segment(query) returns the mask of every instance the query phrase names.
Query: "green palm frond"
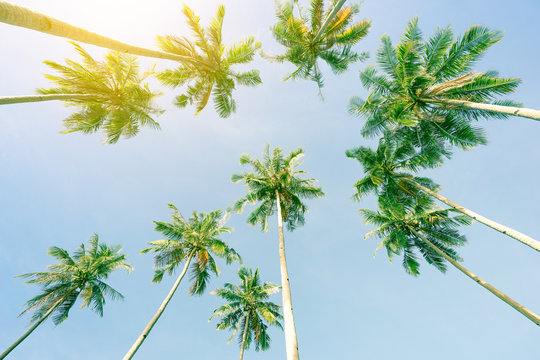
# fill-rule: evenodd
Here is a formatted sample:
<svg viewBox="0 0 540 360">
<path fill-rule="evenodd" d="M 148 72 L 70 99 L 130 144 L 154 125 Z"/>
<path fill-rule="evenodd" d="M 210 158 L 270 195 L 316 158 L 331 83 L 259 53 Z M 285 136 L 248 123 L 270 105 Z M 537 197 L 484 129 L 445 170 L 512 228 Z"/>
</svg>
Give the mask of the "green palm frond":
<svg viewBox="0 0 540 360">
<path fill-rule="evenodd" d="M 180 55 L 189 57 L 191 61 L 181 64 L 174 70 L 167 69 L 157 74 L 157 78 L 166 86 L 174 88 L 186 86 L 186 92 L 176 97 L 175 105 L 183 108 L 191 104 L 195 106 L 196 116 L 204 109 L 212 96 L 216 111 L 220 117 L 226 118 L 236 111 L 236 104 L 231 94 L 237 85 L 248 86 L 255 86 L 262 83 L 258 70 L 252 70 L 242 73 L 237 73 L 230 68 L 234 65 L 246 64 L 252 61 L 257 50 L 260 45 L 252 36 L 227 47 L 222 44 L 222 31 L 225 9 L 223 5 L 219 5 L 216 15 L 207 28 L 203 28 L 200 24 L 200 18 L 185 4 L 183 11 L 194 38 L 193 42 L 184 37 L 166 36 L 158 36 L 158 44 L 162 50 Z"/>
<path fill-rule="evenodd" d="M 441 165 L 439 151 L 418 151 L 410 141 L 401 141 L 401 138 L 392 138 L 391 133 L 387 133 L 379 142 L 378 148 L 374 151 L 370 148 L 361 146 L 346 151 L 347 157 L 357 160 L 361 165 L 365 175 L 355 183 L 356 192 L 353 197 L 357 201 L 369 194 L 374 194 L 378 196 L 392 196 L 399 200 L 403 197 L 416 196 L 418 190 L 410 184 L 410 180 L 426 185 L 429 189 L 434 189 L 438 186 L 426 178 L 421 178 L 414 175 L 420 170 L 426 168 L 433 168 Z"/>
<path fill-rule="evenodd" d="M 212 273 L 218 276 L 219 272 L 214 256 L 224 259 L 227 264 L 237 261 L 241 262 L 241 256 L 218 237 L 222 234 L 232 232 L 231 228 L 225 225 L 230 214 L 223 214 L 220 209 L 209 213 L 201 213 L 193 212 L 189 219 L 185 219 L 181 212 L 172 204 L 168 204 L 172 211 L 172 223 L 154 221 L 156 231 L 162 232 L 166 239 L 149 242 L 150 247 L 141 251 L 141 253 L 154 253 L 154 275 L 153 282 L 160 282 L 165 274 L 172 275 L 181 264 L 189 260 L 192 284 L 188 292 L 192 295 L 201 295 L 205 289 Z"/>
<path fill-rule="evenodd" d="M 125 255 L 121 253 L 121 247 L 113 247 L 99 242 L 98 235 L 94 234 L 90 239 L 88 248 L 83 244 L 70 256 L 66 250 L 58 247 L 49 247 L 49 254 L 61 263 L 47 266 L 52 271 L 28 273 L 17 276 L 29 279 L 25 282 L 42 285 L 42 292 L 26 302 L 26 308 L 20 315 L 33 311 L 31 322 L 39 321 L 49 310 L 53 309 L 51 316 L 54 323 L 59 324 L 68 318 L 69 312 L 79 297 L 83 300 L 82 308 L 88 306 L 102 317 L 106 297 L 113 300 L 123 299 L 123 295 L 101 280 L 108 278 L 109 274 L 118 269 L 124 269 L 129 272 L 133 268 L 126 262 Z"/>
<path fill-rule="evenodd" d="M 300 148 L 293 151 L 285 157 L 281 148 L 276 148 L 271 153 L 267 143 L 262 160 L 252 159 L 248 154 L 243 154 L 240 158 L 240 164 L 252 167 L 254 172 L 238 174 L 233 174 L 231 178 L 233 182 L 242 182 L 246 184 L 248 191 L 247 195 L 236 202 L 232 209 L 241 212 L 246 203 L 259 204 L 249 215 L 247 221 L 252 225 L 259 225 L 263 231 L 268 231 L 268 217 L 272 216 L 277 210 L 276 202 L 277 198 L 276 191 L 279 195 L 283 220 L 291 231 L 305 222 L 304 216 L 307 208 L 301 199 L 307 199 L 318 198 L 324 195 L 320 187 L 316 186 L 316 179 L 303 179 L 298 176 L 305 172 L 296 169 L 301 163 L 304 151 Z"/>
<path fill-rule="evenodd" d="M 144 82 L 145 77 L 139 74 L 139 68 L 135 57 L 117 52 L 110 52 L 105 55 L 105 61 L 95 61 L 79 44 L 72 43 L 83 59 L 82 64 L 66 59 L 66 66 L 50 61 L 44 62 L 60 75 L 45 75 L 45 77 L 55 83 L 58 87 L 38 90 L 41 94 L 84 94 L 90 97 L 83 100 L 74 99 L 67 101 L 67 105 L 79 107 L 80 110 L 70 115 L 63 123 L 66 128 L 62 133 L 81 132 L 86 135 L 102 130 L 104 134 L 104 141 L 110 144 L 117 142 L 121 136 L 128 138 L 136 135 L 143 126 L 159 129 L 159 124 L 153 119 L 151 115 L 160 115 L 163 111 L 153 105 L 154 100 L 160 93 L 152 92 Z"/>
<path fill-rule="evenodd" d="M 520 83 L 520 79 L 500 77 L 495 71 L 481 72 L 473 72 L 472 68 L 488 49 L 502 39 L 501 33 L 482 26 L 472 26 L 461 36 L 456 37 L 450 28 L 437 28 L 434 35 L 424 41 L 417 18 L 413 18 L 408 24 L 398 44 L 394 46 L 388 34 L 381 37 L 381 45 L 377 53 L 378 68 L 370 65 L 360 72 L 360 79 L 364 87 L 371 92 L 366 100 L 354 97 L 350 100 L 349 111 L 352 115 L 364 118 L 365 123 L 361 132 L 363 136 L 370 137 L 382 135 L 390 131 L 404 142 L 411 142 L 420 152 L 438 147 L 441 157 L 449 157 L 453 146 L 469 149 L 487 142 L 484 130 L 470 123 L 483 117 L 505 118 L 510 115 L 493 111 L 473 109 L 462 106 L 449 104 L 445 101 L 464 101 L 478 103 L 494 104 L 499 102 L 498 97 L 513 92 Z"/>
<path fill-rule="evenodd" d="M 356 23 L 352 24 L 354 17 L 359 11 L 357 6 L 341 7 L 344 2 L 337 3 L 325 10 L 324 0 L 312 0 L 310 9 L 305 15 L 298 4 L 298 15 L 295 15 L 293 3 L 285 2 L 276 5 L 276 16 L 278 21 L 272 28 L 273 35 L 277 42 L 286 47 L 285 54 L 272 56 L 264 55 L 269 60 L 280 62 L 290 62 L 296 66 L 295 70 L 287 75 L 284 79 L 307 79 L 316 82 L 319 88 L 323 87 L 324 81 L 318 63 L 319 59 L 323 60 L 329 65 L 333 72 L 338 74 L 347 70 L 350 64 L 367 59 L 367 53 L 357 54 L 351 48 L 367 35 L 371 25 L 371 20 L 362 20 Z"/>
<path fill-rule="evenodd" d="M 209 320 L 219 316 L 220 320 L 216 326 L 217 330 L 232 330 L 233 334 L 229 340 L 230 342 L 236 335 L 240 346 L 248 350 L 252 342 L 255 342 L 255 351 L 266 350 L 270 347 L 271 340 L 267 331 L 268 325 L 272 325 L 277 327 L 282 328 L 280 321 L 282 317 L 279 306 L 271 302 L 267 301 L 271 295 L 279 291 L 279 286 L 271 283 L 261 283 L 258 268 L 254 271 L 245 267 L 241 267 L 238 271 L 240 281 L 239 285 L 234 285 L 227 282 L 223 288 L 219 288 L 212 292 L 212 293 L 228 302 L 228 303 L 217 308 Z"/>
<path fill-rule="evenodd" d="M 406 272 L 414 276 L 419 275 L 419 268 L 418 255 L 422 256 L 427 262 L 442 272 L 446 272 L 446 259 L 436 252 L 421 238 L 416 234 L 420 233 L 448 256 L 457 261 L 461 260 L 454 248 L 465 244 L 466 238 L 457 230 L 459 226 L 471 224 L 470 219 L 466 219 L 462 216 L 451 216 L 449 210 L 441 210 L 433 207 L 432 200 L 425 195 L 398 199 L 384 195 L 379 197 L 379 212 L 362 208 L 361 213 L 366 223 L 379 227 L 370 233 L 382 240 L 381 245 L 385 247 L 390 258 L 394 255 L 403 256 L 402 264 Z"/>
</svg>

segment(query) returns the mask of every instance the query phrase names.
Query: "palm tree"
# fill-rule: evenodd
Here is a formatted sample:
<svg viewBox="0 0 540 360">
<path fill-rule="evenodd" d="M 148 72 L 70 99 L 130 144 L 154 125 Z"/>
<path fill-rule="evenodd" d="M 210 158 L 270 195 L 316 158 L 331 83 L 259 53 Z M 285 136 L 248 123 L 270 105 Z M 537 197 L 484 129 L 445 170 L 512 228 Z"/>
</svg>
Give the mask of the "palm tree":
<svg viewBox="0 0 540 360">
<path fill-rule="evenodd" d="M 406 196 L 418 196 L 419 191 L 428 194 L 456 210 L 476 220 L 493 229 L 513 238 L 540 252 L 540 242 L 527 235 L 485 217 L 446 198 L 438 193 L 439 186 L 427 178 L 413 175 L 422 168 L 439 166 L 438 156 L 437 152 L 417 152 L 410 143 L 392 140 L 388 138 L 382 138 L 376 151 L 363 146 L 345 151 L 349 158 L 357 159 L 361 165 L 366 175 L 355 183 L 356 192 L 355 199 L 359 200 L 367 194 L 374 193 L 380 196 L 391 194 L 395 197 L 401 193 Z"/>
<path fill-rule="evenodd" d="M 381 39 L 381 46 L 377 54 L 377 61 L 383 73 L 379 73 L 375 67 L 369 66 L 359 74 L 362 82 L 371 93 L 366 101 L 356 98 L 351 99 L 351 107 L 353 111 L 368 116 L 368 121 L 364 131 L 382 126 L 385 122 L 393 125 L 414 126 L 421 120 L 437 123 L 448 114 L 459 124 L 464 124 L 482 117 L 506 118 L 512 115 L 540 120 L 540 111 L 522 108 L 515 102 L 504 100 L 496 100 L 497 96 L 512 93 L 521 81 L 516 78 L 501 78 L 496 71 L 478 72 L 472 71 L 473 66 L 483 56 L 487 49 L 502 39 L 502 33 L 479 25 L 472 26 L 461 36 L 456 38 L 449 27 L 438 29 L 430 39 L 424 41 L 418 25 L 418 18 L 413 18 L 408 24 L 399 44 L 394 47 L 389 37 L 385 34 Z"/>
<path fill-rule="evenodd" d="M 77 52 L 82 56 L 82 64 L 66 59 L 66 66 L 50 61 L 44 61 L 48 66 L 57 71 L 60 75 L 45 75 L 46 78 L 56 83 L 58 87 L 38 90 L 42 95 L 0 98 L 0 104 L 56 100 L 61 100 L 72 106 L 81 108 L 62 122 L 67 129 L 61 133 L 81 132 L 85 134 L 94 133 L 101 129 L 104 133 L 104 141 L 110 144 L 115 143 L 119 140 L 120 136 L 131 137 L 137 134 L 142 126 L 148 126 L 156 129 L 160 128 L 158 123 L 151 117 L 152 113 L 160 115 L 163 111 L 153 106 L 153 99 L 160 94 L 149 89 L 147 84 L 142 83 L 147 75 L 140 77 L 139 68 L 135 57 L 117 52 L 110 52 L 105 55 L 105 61 L 95 61 L 79 44 L 73 43 Z"/>
<path fill-rule="evenodd" d="M 377 212 L 366 209 L 361 210 L 366 223 L 371 223 L 379 227 L 365 236 L 377 235 L 382 241 L 379 247 L 385 246 L 390 257 L 394 254 L 403 254 L 403 265 L 409 274 L 419 275 L 418 269 L 419 265 L 415 251 L 419 251 L 427 262 L 433 265 L 442 272 L 446 272 L 446 260 L 466 275 L 536 324 L 540 326 L 540 317 L 477 276 L 458 263 L 459 258 L 453 247 L 462 245 L 467 240 L 455 229 L 461 225 L 467 225 L 471 223 L 471 219 L 463 215 L 451 217 L 448 210 L 437 210 L 432 207 L 430 199 L 426 197 L 419 197 L 409 203 L 405 203 L 388 196 L 382 196 L 379 202 L 381 210 Z"/>
<path fill-rule="evenodd" d="M 226 49 L 221 42 L 221 29 L 225 10 L 222 5 L 218 6 L 217 16 L 211 23 L 206 34 L 199 24 L 199 18 L 184 4 L 184 12 L 188 20 L 188 24 L 195 34 L 196 41 L 192 42 L 184 37 L 168 36 L 158 37 L 158 44 L 165 52 L 152 50 L 130 45 L 116 40 L 105 37 L 20 6 L 0 0 L 0 22 L 23 27 L 74 40 L 122 52 L 137 55 L 177 61 L 181 64 L 176 70 L 169 70 L 162 72 L 159 76 L 163 83 L 173 88 L 194 81 L 193 85 L 188 86 L 186 94 L 177 97 L 177 105 L 182 107 L 195 102 L 198 113 L 204 108 L 211 94 L 213 94 L 216 109 L 221 117 L 228 117 L 237 107 L 231 96 L 236 84 L 247 86 L 254 86 L 262 83 L 257 69 L 240 73 L 234 71 L 229 68 L 235 64 L 244 64 L 251 61 L 259 44 L 254 42 L 254 38 L 250 37 Z M 203 54 L 198 53 L 197 48 L 201 50 Z"/>
<path fill-rule="evenodd" d="M 318 65 L 318 59 L 324 60 L 336 74 L 342 73 L 347 70 L 350 64 L 367 58 L 367 53 L 358 54 L 352 51 L 352 47 L 367 35 L 371 25 L 371 20 L 362 20 L 352 25 L 353 18 L 359 11 L 357 6 L 343 7 L 345 0 L 332 1 L 332 5 L 325 9 L 324 0 L 312 0 L 309 14 L 304 14 L 297 1 L 277 4 L 276 13 L 278 21 L 272 28 L 273 36 L 279 43 L 287 48 L 286 52 L 282 55 L 274 56 L 264 56 L 268 59 L 283 63 L 288 60 L 298 68 L 286 77 L 286 79 L 307 79 L 315 81 L 320 89 L 323 85 L 323 77 Z M 294 16 L 294 3 L 296 3 L 298 11 L 298 16 Z"/>
<path fill-rule="evenodd" d="M 0 360 L 4 358 L 52 314 L 52 321 L 56 326 L 68 318 L 69 312 L 79 297 L 83 300 L 82 308 L 89 307 L 99 315 L 103 317 L 103 309 L 106 297 L 114 300 L 124 298 L 121 294 L 103 281 L 114 271 L 118 269 L 124 269 L 129 272 L 133 269 L 125 260 L 125 255 L 120 253 L 121 247 L 112 247 L 99 242 L 97 235 L 90 236 L 88 248 L 82 243 L 71 257 L 67 251 L 56 246 L 49 248 L 48 253 L 56 259 L 59 263 L 46 266 L 50 271 L 23 274 L 17 277 L 30 278 L 26 283 L 42 285 L 42 292 L 28 301 L 26 309 L 21 313 L 34 312 L 30 321 L 34 323 L 26 332 L 5 351 L 0 356 Z"/>
<path fill-rule="evenodd" d="M 268 324 L 282 327 L 279 321 L 282 318 L 279 306 L 272 302 L 266 301 L 270 295 L 279 292 L 279 286 L 266 282 L 261 285 L 258 268 L 255 272 L 242 266 L 238 272 L 241 282 L 239 286 L 227 283 L 221 288 L 216 289 L 213 293 L 217 296 L 224 299 L 229 302 L 215 310 L 209 321 L 215 317 L 220 317 L 221 321 L 215 326 L 219 330 L 229 329 L 234 331 L 229 341 L 230 342 L 237 333 L 240 344 L 240 351 L 239 360 L 243 360 L 243 354 L 245 349 L 249 349 L 250 344 L 254 339 L 256 351 L 269 349 L 271 339 L 267 332 Z"/>
<path fill-rule="evenodd" d="M 222 27 L 225 14 L 225 9 L 223 5 L 218 6 L 216 16 L 205 30 L 199 24 L 199 19 L 188 6 L 184 4 L 183 12 L 186 17 L 187 22 L 195 37 L 195 43 L 184 37 L 168 36 L 158 36 L 158 44 L 164 51 L 195 59 L 195 63 L 182 63 L 176 70 L 166 70 L 158 74 L 158 78 L 166 85 L 174 88 L 188 84 L 185 94 L 176 97 L 176 105 L 182 108 L 195 103 L 197 115 L 201 112 L 207 104 L 212 94 L 215 108 L 221 118 L 229 117 L 236 109 L 236 103 L 231 96 L 236 84 L 247 86 L 256 86 L 262 82 L 257 69 L 241 73 L 233 71 L 231 67 L 236 64 L 246 64 L 252 60 L 259 45 L 251 36 L 240 42 L 228 47 L 222 44 Z"/>
<path fill-rule="evenodd" d="M 320 187 L 316 186 L 315 179 L 302 179 L 298 176 L 307 172 L 297 169 L 304 154 L 301 148 L 294 150 L 287 157 L 283 156 L 281 148 L 275 148 L 271 155 L 267 143 L 262 162 L 252 158 L 247 154 L 242 154 L 240 158 L 240 165 L 248 165 L 253 168 L 254 172 L 231 175 L 233 183 L 244 182 L 247 186 L 248 194 L 235 203 L 234 209 L 240 212 L 247 203 L 253 204 L 260 202 L 259 206 L 251 212 L 247 220 L 250 225 L 259 225 L 263 231 L 268 231 L 268 218 L 277 212 L 281 278 L 284 320 L 284 326 L 287 355 L 287 360 L 299 360 L 298 346 L 293 314 L 291 293 L 285 253 L 285 247 L 283 231 L 283 221 L 290 231 L 304 224 L 307 209 L 301 198 L 318 198 L 324 195 Z"/>
<path fill-rule="evenodd" d="M 205 289 L 212 273 L 219 276 L 219 270 L 212 254 L 225 260 L 228 265 L 234 261 L 240 261 L 240 255 L 219 238 L 219 234 L 232 232 L 230 227 L 224 226 L 229 214 L 222 216 L 221 210 L 213 211 L 209 213 L 201 213 L 193 212 L 192 217 L 186 220 L 174 205 L 168 204 L 173 211 L 172 218 L 174 222 L 168 223 L 154 221 L 156 230 L 164 234 L 166 239 L 150 242 L 151 247 L 144 249 L 140 253 L 155 252 L 154 260 L 155 270 L 153 282 L 160 282 L 165 274 L 172 275 L 183 261 L 185 263 L 182 270 L 175 283 L 157 311 L 125 356 L 124 360 L 131 359 L 142 344 L 165 309 L 191 265 L 191 278 L 193 282 L 188 292 L 191 295 L 201 295 Z"/>
</svg>

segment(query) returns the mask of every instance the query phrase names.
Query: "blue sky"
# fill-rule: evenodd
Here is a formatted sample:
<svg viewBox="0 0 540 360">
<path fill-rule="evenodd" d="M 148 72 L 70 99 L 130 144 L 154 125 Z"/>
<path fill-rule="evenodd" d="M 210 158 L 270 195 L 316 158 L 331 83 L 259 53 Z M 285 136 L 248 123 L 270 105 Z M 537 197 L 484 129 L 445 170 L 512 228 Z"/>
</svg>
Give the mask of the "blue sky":
<svg viewBox="0 0 540 360">
<path fill-rule="evenodd" d="M 285 235 L 300 354 L 303 359 L 539 359 L 537 326 L 453 268 L 443 275 L 423 262 L 418 279 L 405 274 L 397 258 L 392 265 L 382 251 L 373 259 L 377 240 L 362 240 L 369 227 L 362 222 L 357 210 L 376 205 L 372 197 L 359 204 L 350 200 L 354 183 L 361 175 L 360 165 L 344 156 L 345 149 L 374 142 L 360 138 L 361 119 L 349 117 L 345 108 L 352 95 L 366 96 L 357 74 L 366 64 L 354 64 L 346 74 L 335 76 L 325 69 L 324 101 L 319 100 L 315 84 L 306 81 L 282 82 L 281 78 L 293 67 L 268 63 L 259 58 L 247 67 L 261 70 L 262 86 L 236 90 L 238 112 L 228 119 L 219 119 L 210 106 L 195 118 L 193 108 L 179 109 L 170 104 L 177 91 L 165 89 L 159 104 L 168 111 L 158 119 L 163 131 L 145 129 L 136 137 L 103 147 L 100 136 L 60 135 L 61 122 L 72 110 L 57 102 L 3 106 L 0 110 L 0 312 L 0 349 L 6 348 L 25 331 L 29 317 L 16 318 L 26 300 L 37 294 L 37 288 L 13 277 L 23 273 L 43 270 L 51 261 L 46 248 L 55 245 L 72 251 L 95 231 L 105 243 L 121 244 L 135 270 L 129 275 L 117 272 L 107 282 L 125 295 L 125 302 L 108 302 L 103 319 L 88 310 L 73 309 L 68 320 L 56 327 L 47 321 L 10 355 L 10 359 L 119 359 L 127 351 L 168 292 L 174 277 L 152 285 L 152 256 L 138 254 L 148 242 L 162 237 L 153 230 L 152 220 L 168 221 L 171 215 L 166 203 L 174 203 L 184 214 L 225 208 L 245 193 L 242 186 L 229 182 L 231 173 L 242 171 L 237 159 L 244 151 L 258 158 L 266 142 L 289 151 L 301 145 L 306 153 L 303 169 L 318 180 L 327 196 L 310 202 L 305 226 Z M 442 194 L 465 206 L 539 239 L 540 194 L 537 189 L 540 123 L 528 119 L 515 118 L 505 121 L 483 121 L 490 145 L 464 152 L 459 151 L 441 168 L 425 173 L 442 185 Z M 408 19 L 417 15 L 425 35 L 448 23 L 459 34 L 474 23 L 505 31 L 505 39 L 491 49 L 476 70 L 498 69 L 503 76 L 521 77 L 524 81 L 512 98 L 540 110 L 538 92 L 540 80 L 538 39 L 540 3 L 533 1 L 411 1 L 365 0 L 359 16 L 373 20 L 372 32 L 356 48 L 374 54 L 384 32 L 397 41 Z M 26 0 L 17 3 L 116 39 L 153 48 L 155 35 L 188 33 L 178 1 L 48 1 Z M 210 294 L 189 298 L 184 282 L 135 358 L 140 359 L 213 359 L 238 357 L 238 345 L 226 343 L 229 333 L 215 331 L 215 323 L 206 321 L 221 302 Z M 535 312 L 540 312 L 540 259 L 534 251 L 477 223 L 463 230 L 470 242 L 459 250 L 466 267 Z M 36 88 L 51 86 L 41 74 L 48 71 L 42 61 L 77 57 L 73 49 L 64 39 L 0 23 L 0 96 L 31 94 Z M 276 227 L 265 234 L 245 223 L 246 212 L 230 219 L 234 232 L 222 238 L 242 254 L 245 265 L 260 268 L 262 280 L 280 283 Z M 281 52 L 268 30 L 274 22 L 273 1 L 232 1 L 227 1 L 223 38 L 227 44 L 253 34 L 269 54 Z M 247 351 L 245 359 L 284 359 L 284 340 L 280 330 L 271 329 L 272 347 L 266 352 Z M 218 1 L 187 1 L 205 24 L 213 14 Z M 210 283 L 211 290 L 227 282 L 236 282 L 237 265 L 221 264 L 222 275 Z M 143 67 L 164 69 L 175 64 L 166 60 L 140 59 Z M 98 58 L 104 50 L 82 45 Z"/>
</svg>

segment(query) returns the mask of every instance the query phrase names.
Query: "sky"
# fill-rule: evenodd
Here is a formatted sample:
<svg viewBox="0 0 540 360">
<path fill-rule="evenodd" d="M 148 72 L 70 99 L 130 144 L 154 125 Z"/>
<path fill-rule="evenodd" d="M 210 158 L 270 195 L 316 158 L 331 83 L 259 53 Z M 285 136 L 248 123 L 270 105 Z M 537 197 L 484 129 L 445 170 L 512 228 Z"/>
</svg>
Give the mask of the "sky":
<svg viewBox="0 0 540 360">
<path fill-rule="evenodd" d="M 10 354 L 9 359 L 119 359 L 125 354 L 155 312 L 175 280 L 174 276 L 152 285 L 152 256 L 138 252 L 162 235 L 154 231 L 152 221 L 170 221 L 169 203 L 175 204 L 184 215 L 227 208 L 246 192 L 242 185 L 230 183 L 230 175 L 244 170 L 237 161 L 243 152 L 259 158 L 266 142 L 287 152 L 300 146 L 306 151 L 302 168 L 321 185 L 327 196 L 309 202 L 305 225 L 285 237 L 300 355 L 304 359 L 527 359 L 539 359 L 538 327 L 453 267 L 444 275 L 422 261 L 419 278 L 406 275 L 397 257 L 392 265 L 383 250 L 373 257 L 378 240 L 362 238 L 372 228 L 364 224 L 357 209 L 377 206 L 371 196 L 361 203 L 352 201 L 353 185 L 363 174 L 358 163 L 345 157 L 345 149 L 375 143 L 360 136 L 361 120 L 346 113 L 350 96 L 366 96 L 357 72 L 373 60 L 381 35 L 388 34 L 396 43 L 408 20 L 416 15 L 427 37 L 439 26 L 451 25 L 457 34 L 478 23 L 504 31 L 505 39 L 490 49 L 475 71 L 497 69 L 502 75 L 524 79 L 512 98 L 538 110 L 540 77 L 538 40 L 540 3 L 534 0 L 506 1 L 365 0 L 358 18 L 372 19 L 372 30 L 355 49 L 372 53 L 372 57 L 336 77 L 324 66 L 324 101 L 319 98 L 315 84 L 307 81 L 284 82 L 280 79 L 293 69 L 292 65 L 269 63 L 260 58 L 240 69 L 260 69 L 263 85 L 236 89 L 237 112 L 227 119 L 220 119 L 210 105 L 197 117 L 193 108 L 179 109 L 171 103 L 180 90 L 167 89 L 152 81 L 151 86 L 165 93 L 157 102 L 166 112 L 158 119 L 163 130 L 143 129 L 137 137 L 102 146 L 100 135 L 59 134 L 61 122 L 72 111 L 56 101 L 0 107 L 0 333 L 0 349 L 5 349 L 27 329 L 29 316 L 17 317 L 26 302 L 40 290 L 13 276 L 43 270 L 55 260 L 46 254 L 49 246 L 59 246 L 71 252 L 96 231 L 104 243 L 121 245 L 135 270 L 129 275 L 118 270 L 107 282 L 125 296 L 125 301 L 108 301 L 103 318 L 77 304 L 65 322 L 57 326 L 47 320 Z M 540 123 L 527 118 L 481 121 L 489 137 L 489 145 L 458 152 L 440 168 L 423 173 L 441 184 L 443 195 L 475 211 L 536 238 L 540 238 L 539 147 Z M 155 35 L 189 35 L 178 1 L 111 1 L 23 0 L 19 4 L 101 34 L 144 47 L 155 47 Z M 135 359 L 233 359 L 239 352 L 237 342 L 227 343 L 230 333 L 215 330 L 216 321 L 206 321 L 222 301 L 207 293 L 200 297 L 187 296 L 188 282 L 182 284 Z M 459 250 L 464 266 L 532 310 L 540 313 L 540 264 L 537 252 L 478 223 L 462 230 L 470 242 Z M 0 96 L 31 95 L 36 88 L 52 86 L 41 74 L 49 72 L 43 61 L 78 57 L 65 39 L 0 23 Z M 221 237 L 241 254 L 246 266 L 259 268 L 262 280 L 280 283 L 276 218 L 267 234 L 245 223 L 249 208 L 242 214 L 232 216 L 229 223 L 235 230 Z M 227 0 L 223 35 L 226 45 L 252 34 L 271 55 L 284 50 L 273 40 L 269 29 L 275 21 L 272 1 Z M 282 330 L 271 328 L 272 348 L 265 352 L 246 351 L 244 359 L 274 359 L 286 357 Z M 213 15 L 218 1 L 186 1 L 205 25 Z M 219 264 L 222 275 L 210 281 L 209 290 L 237 280 L 238 265 Z M 140 58 L 141 67 L 162 70 L 175 66 L 173 61 Z M 105 50 L 82 44 L 95 58 L 101 57 Z M 278 293 L 271 298 L 279 304 L 282 298 Z"/>
</svg>

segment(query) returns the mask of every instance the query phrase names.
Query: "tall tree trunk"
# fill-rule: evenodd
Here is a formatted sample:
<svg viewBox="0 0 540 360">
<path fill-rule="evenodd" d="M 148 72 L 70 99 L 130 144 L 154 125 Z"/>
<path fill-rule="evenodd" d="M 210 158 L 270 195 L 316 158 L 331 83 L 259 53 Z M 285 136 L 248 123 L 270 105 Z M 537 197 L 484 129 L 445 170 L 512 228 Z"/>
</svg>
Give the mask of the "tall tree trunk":
<svg viewBox="0 0 540 360">
<path fill-rule="evenodd" d="M 247 334 L 249 326 L 249 312 L 248 310 L 246 317 L 244 329 L 244 331 L 240 348 L 240 351 L 239 360 L 243 360 L 243 356 L 246 338 L 247 338 Z"/>
<path fill-rule="evenodd" d="M 0 360 L 5 358 L 8 354 L 31 334 L 42 322 L 46 320 L 51 313 L 56 309 L 58 305 L 62 303 L 66 296 L 62 296 L 47 312 L 28 329 L 25 333 L 6 350 L 0 355 Z"/>
<path fill-rule="evenodd" d="M 539 316 L 528 309 L 521 305 L 511 298 L 477 276 L 471 272 L 461 265 L 432 243 L 424 236 L 412 228 L 410 228 L 412 232 L 426 243 L 430 247 L 466 275 L 482 286 L 526 317 L 540 327 L 540 316 Z"/>
<path fill-rule="evenodd" d="M 292 302 L 290 286 L 286 260 L 282 216 L 279 193 L 276 190 L 277 217 L 278 221 L 279 250 L 282 290 L 282 297 L 284 321 L 284 326 L 287 360 L 299 360 L 298 345 L 292 306 Z"/>
<path fill-rule="evenodd" d="M 84 94 L 49 94 L 47 95 L 37 95 L 0 97 L 0 105 L 22 103 L 35 102 L 55 100 L 69 101 L 74 100 L 90 100 L 93 98 L 92 95 Z"/>
<path fill-rule="evenodd" d="M 127 44 L 83 29 L 24 7 L 4 1 L 0 1 L 0 22 L 22 27 L 69 39 L 110 49 L 135 55 L 192 63 L 193 60 L 188 57 L 144 48 Z"/>
<path fill-rule="evenodd" d="M 123 360 L 128 360 L 132 358 L 149 334 L 153 327 L 160 317 L 164 311 L 178 287 L 180 283 L 187 271 L 194 253 L 194 250 L 192 250 L 189 255 L 185 265 L 181 273 L 174 284 L 167 296 L 164 300 L 156 313 L 147 325 L 141 334 L 137 339 L 130 349 L 123 358 Z"/>
<path fill-rule="evenodd" d="M 520 232 L 491 220 L 476 213 L 452 201 L 422 185 L 412 180 L 409 182 L 419 189 L 436 198 L 447 205 L 489 227 L 515 239 L 532 248 L 540 252 L 540 241 L 536 240 L 529 236 L 521 233 Z"/>
<path fill-rule="evenodd" d="M 335 5 L 333 10 L 332 11 L 327 17 L 325 21 L 317 33 L 315 37 L 312 42 L 312 43 L 316 43 L 320 38 L 332 20 L 342 7 L 344 4 L 346 0 L 338 0 L 338 1 Z"/>
<path fill-rule="evenodd" d="M 540 111 L 532 109 L 491 104 L 471 102 L 470 101 L 451 99 L 420 99 L 423 101 L 431 103 L 447 105 L 460 107 L 468 109 L 489 111 L 494 112 L 528 118 L 536 120 L 540 120 Z"/>
</svg>

